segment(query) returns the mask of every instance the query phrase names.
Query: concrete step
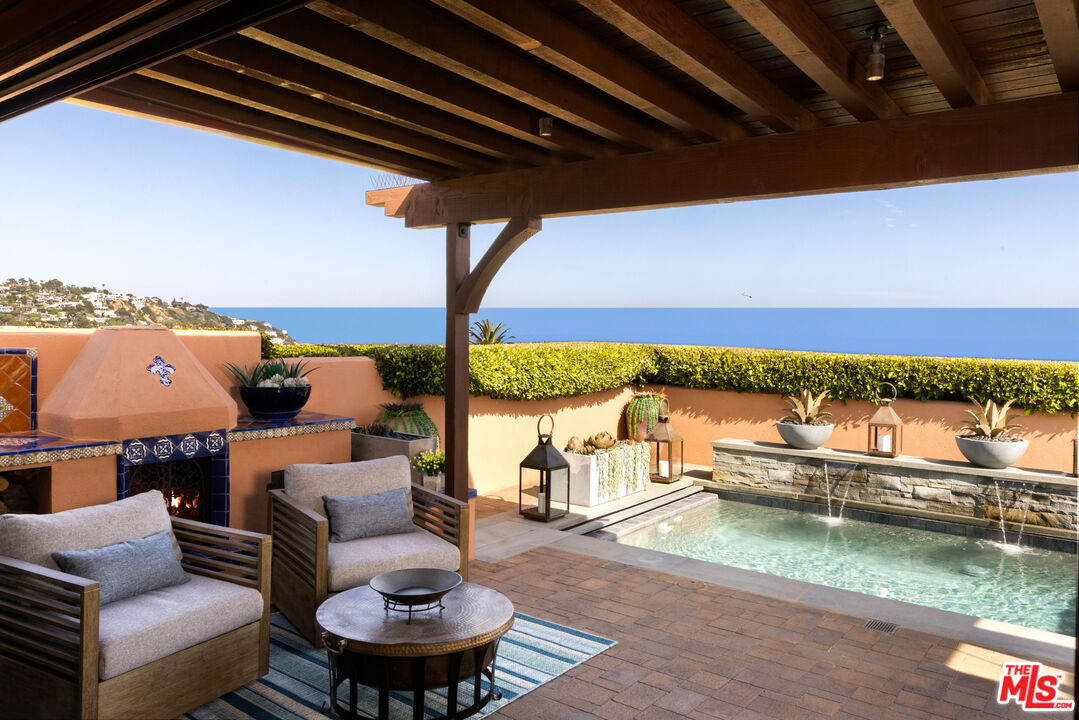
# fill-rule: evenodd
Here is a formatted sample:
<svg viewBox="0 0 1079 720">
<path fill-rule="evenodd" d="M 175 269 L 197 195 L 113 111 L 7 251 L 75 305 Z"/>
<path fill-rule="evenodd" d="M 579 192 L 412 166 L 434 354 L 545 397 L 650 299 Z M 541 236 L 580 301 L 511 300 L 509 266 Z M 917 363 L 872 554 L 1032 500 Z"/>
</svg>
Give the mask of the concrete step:
<svg viewBox="0 0 1079 720">
<path fill-rule="evenodd" d="M 703 492 L 703 488 L 698 486 L 690 486 L 653 498 L 645 502 L 599 517 L 591 519 L 571 527 L 559 528 L 564 531 L 576 534 L 585 535 L 622 521 L 641 515 L 679 500 L 693 496 Z"/>
</svg>

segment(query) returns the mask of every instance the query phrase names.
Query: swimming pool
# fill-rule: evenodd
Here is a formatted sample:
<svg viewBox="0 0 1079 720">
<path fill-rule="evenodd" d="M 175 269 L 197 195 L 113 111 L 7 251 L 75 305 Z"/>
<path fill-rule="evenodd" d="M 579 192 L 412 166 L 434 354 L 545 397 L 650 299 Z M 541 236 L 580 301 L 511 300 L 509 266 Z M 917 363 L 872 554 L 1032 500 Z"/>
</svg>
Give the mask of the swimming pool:
<svg viewBox="0 0 1079 720">
<path fill-rule="evenodd" d="M 1019 553 L 1005 552 L 996 542 L 847 519 L 833 526 L 814 514 L 721 499 L 671 519 L 622 536 L 616 542 L 770 574 L 1064 634 L 1076 636 L 1077 564 L 1074 554 L 1028 548 Z"/>
</svg>

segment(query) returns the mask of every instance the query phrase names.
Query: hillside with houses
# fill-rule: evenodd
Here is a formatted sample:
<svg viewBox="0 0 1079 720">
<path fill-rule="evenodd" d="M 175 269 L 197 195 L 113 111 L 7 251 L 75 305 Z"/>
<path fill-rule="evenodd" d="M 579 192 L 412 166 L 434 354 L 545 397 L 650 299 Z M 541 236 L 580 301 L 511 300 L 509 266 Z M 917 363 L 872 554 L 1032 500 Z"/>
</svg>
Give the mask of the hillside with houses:
<svg viewBox="0 0 1079 720">
<path fill-rule="evenodd" d="M 41 282 L 25 278 L 9 278 L 0 284 L 0 325 L 36 327 L 85 328 L 114 325 L 160 325 L 173 328 L 252 330 L 265 333 L 273 344 L 291 344 L 295 342 L 286 332 L 264 321 L 231 317 L 212 312 L 207 305 L 174 298 L 168 301 L 158 297 L 149 297 L 117 292 L 104 288 L 67 285 L 55 278 Z"/>
</svg>

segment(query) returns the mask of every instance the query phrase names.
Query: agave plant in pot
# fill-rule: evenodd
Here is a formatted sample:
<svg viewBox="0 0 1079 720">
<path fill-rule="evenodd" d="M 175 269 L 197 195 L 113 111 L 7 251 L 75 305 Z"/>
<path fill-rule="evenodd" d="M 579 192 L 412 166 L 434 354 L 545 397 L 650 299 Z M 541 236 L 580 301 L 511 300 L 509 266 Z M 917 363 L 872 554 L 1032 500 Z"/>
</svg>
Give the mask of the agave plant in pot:
<svg viewBox="0 0 1079 720">
<path fill-rule="evenodd" d="M 310 397 L 311 387 L 306 376 L 318 368 L 308 368 L 308 361 L 300 360 L 290 363 L 283 360 L 263 360 L 250 369 L 226 362 L 226 367 L 238 381 L 240 396 L 253 418 L 264 421 L 279 422 L 293 419 L 299 413 Z"/>
<path fill-rule="evenodd" d="M 1012 399 L 999 406 L 993 400 L 987 400 L 983 405 L 973 398 L 969 398 L 976 408 L 965 411 L 974 419 L 962 428 L 969 433 L 956 436 L 956 442 L 961 453 L 973 464 L 981 467 L 999 469 L 1009 467 L 1020 459 L 1028 447 L 1028 441 L 1014 436 L 1009 433 L 1021 425 L 1009 423 L 1008 410 L 1016 400 Z"/>
<path fill-rule="evenodd" d="M 790 446 L 801 449 L 816 449 L 828 440 L 834 428 L 832 423 L 827 422 L 826 418 L 830 417 L 830 413 L 823 411 L 829 406 L 822 403 L 826 398 L 826 391 L 815 397 L 809 389 L 801 388 L 798 395 L 784 398 L 790 405 L 790 415 L 776 422 L 776 429 L 785 442 Z"/>
</svg>

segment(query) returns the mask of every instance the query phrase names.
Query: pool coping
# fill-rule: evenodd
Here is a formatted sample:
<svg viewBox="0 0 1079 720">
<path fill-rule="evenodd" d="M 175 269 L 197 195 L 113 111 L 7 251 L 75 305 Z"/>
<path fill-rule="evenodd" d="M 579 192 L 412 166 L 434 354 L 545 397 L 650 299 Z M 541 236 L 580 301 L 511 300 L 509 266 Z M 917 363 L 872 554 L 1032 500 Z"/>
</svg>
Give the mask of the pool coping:
<svg viewBox="0 0 1079 720">
<path fill-rule="evenodd" d="M 1033 660 L 1037 660 L 1074 671 L 1076 638 L 1061 634 L 865 594 L 637 547 L 592 537 L 563 533 L 563 537 L 546 544 L 558 549 L 722 586 L 758 595 L 863 618 L 880 620 L 913 630 L 930 633 Z"/>
</svg>

